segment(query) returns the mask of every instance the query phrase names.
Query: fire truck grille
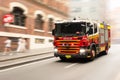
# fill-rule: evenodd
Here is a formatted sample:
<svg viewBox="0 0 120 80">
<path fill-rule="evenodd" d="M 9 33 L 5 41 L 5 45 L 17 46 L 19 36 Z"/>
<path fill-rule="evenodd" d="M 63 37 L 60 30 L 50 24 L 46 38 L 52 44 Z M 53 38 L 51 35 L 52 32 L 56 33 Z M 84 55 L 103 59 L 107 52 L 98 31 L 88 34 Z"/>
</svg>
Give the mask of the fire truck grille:
<svg viewBox="0 0 120 80">
<path fill-rule="evenodd" d="M 70 47 L 65 47 L 67 48 L 63 47 L 59 47 L 61 48 L 58 48 L 59 53 L 68 54 L 75 54 L 79 52 L 79 48 L 75 47 L 74 48 Z"/>
<path fill-rule="evenodd" d="M 59 41 L 58 40 L 57 45 L 61 47 L 61 46 L 64 47 L 70 46 L 75 47 L 79 46 L 80 42 L 80 40 L 67 40 L 63 41 Z"/>
<path fill-rule="evenodd" d="M 60 53 L 63 54 L 61 53 L 66 54 L 74 54 L 79 53 L 80 47 L 79 49 L 80 40 L 66 40 L 62 41 L 59 41 L 57 42 L 59 54 Z"/>
</svg>

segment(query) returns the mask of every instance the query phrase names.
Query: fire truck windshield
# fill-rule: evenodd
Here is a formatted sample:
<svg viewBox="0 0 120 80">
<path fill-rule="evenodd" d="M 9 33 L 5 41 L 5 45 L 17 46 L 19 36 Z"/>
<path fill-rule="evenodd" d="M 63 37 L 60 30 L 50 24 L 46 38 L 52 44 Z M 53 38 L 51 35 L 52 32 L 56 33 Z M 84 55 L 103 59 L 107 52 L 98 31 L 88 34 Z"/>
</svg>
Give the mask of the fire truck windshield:
<svg viewBox="0 0 120 80">
<path fill-rule="evenodd" d="M 55 35 L 58 36 L 80 36 L 85 35 L 86 31 L 86 24 L 83 22 L 78 22 L 74 23 L 61 23 L 55 24 Z"/>
</svg>

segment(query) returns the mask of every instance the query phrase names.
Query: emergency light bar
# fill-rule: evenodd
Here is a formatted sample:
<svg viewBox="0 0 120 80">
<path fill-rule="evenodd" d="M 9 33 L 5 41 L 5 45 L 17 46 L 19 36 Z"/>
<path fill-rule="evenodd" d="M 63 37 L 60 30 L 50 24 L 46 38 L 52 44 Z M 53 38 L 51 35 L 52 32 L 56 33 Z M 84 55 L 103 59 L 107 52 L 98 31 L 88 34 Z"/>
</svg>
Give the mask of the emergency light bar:
<svg viewBox="0 0 120 80">
<path fill-rule="evenodd" d="M 57 23 L 63 23 L 76 22 L 88 22 L 93 23 L 89 20 L 86 20 L 82 19 L 84 20 L 77 19 L 79 20 L 74 19 L 76 20 L 61 20 L 54 22 Z"/>
</svg>

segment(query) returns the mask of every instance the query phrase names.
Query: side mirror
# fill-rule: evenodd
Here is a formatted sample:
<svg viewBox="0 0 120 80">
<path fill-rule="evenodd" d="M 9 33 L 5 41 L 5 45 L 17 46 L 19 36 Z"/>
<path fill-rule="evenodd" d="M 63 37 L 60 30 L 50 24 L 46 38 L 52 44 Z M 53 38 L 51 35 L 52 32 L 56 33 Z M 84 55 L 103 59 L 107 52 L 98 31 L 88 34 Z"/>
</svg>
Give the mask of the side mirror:
<svg viewBox="0 0 120 80">
<path fill-rule="evenodd" d="M 55 35 L 55 29 L 52 30 L 52 35 Z"/>
</svg>

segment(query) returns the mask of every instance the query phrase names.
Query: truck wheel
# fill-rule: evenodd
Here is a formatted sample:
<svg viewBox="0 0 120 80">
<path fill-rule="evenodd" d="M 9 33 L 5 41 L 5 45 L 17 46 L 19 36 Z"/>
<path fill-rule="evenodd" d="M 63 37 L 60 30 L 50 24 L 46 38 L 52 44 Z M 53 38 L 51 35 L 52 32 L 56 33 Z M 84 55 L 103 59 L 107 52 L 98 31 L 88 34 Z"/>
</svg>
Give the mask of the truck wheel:
<svg viewBox="0 0 120 80">
<path fill-rule="evenodd" d="M 67 59 L 64 57 L 58 57 L 63 61 L 65 61 Z"/>
<path fill-rule="evenodd" d="M 108 50 L 105 50 L 104 53 L 106 56 L 108 54 Z"/>
<path fill-rule="evenodd" d="M 91 61 L 95 59 L 96 55 L 96 53 L 94 49 L 92 49 L 90 55 L 91 53 L 91 58 L 90 59 Z"/>
<path fill-rule="evenodd" d="M 108 46 L 106 46 L 105 51 L 102 53 L 105 55 L 109 54 L 108 53 Z"/>
</svg>

